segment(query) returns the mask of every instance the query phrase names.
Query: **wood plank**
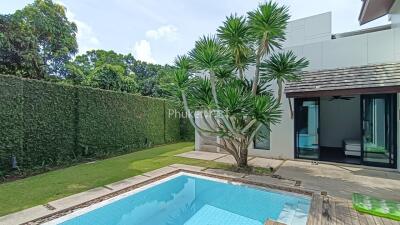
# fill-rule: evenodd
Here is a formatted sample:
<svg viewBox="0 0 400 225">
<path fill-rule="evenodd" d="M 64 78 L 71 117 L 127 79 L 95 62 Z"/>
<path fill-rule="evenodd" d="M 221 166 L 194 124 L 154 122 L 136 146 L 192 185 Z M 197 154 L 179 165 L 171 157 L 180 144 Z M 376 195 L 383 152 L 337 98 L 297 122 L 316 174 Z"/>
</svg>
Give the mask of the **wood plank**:
<svg viewBox="0 0 400 225">
<path fill-rule="evenodd" d="M 360 225 L 360 222 L 357 211 L 354 210 L 352 203 L 352 201 L 350 201 L 346 200 L 349 212 L 350 212 L 350 214 L 352 222 L 353 225 Z"/>
<path fill-rule="evenodd" d="M 357 212 L 357 215 L 359 219 L 359 223 L 362 225 L 368 225 L 368 222 L 366 217 L 365 214 L 364 214 Z"/>
<path fill-rule="evenodd" d="M 325 225 L 336 225 L 336 221 L 335 217 L 336 217 L 334 208 L 335 206 L 334 198 L 329 196 L 327 196 L 328 200 L 329 200 L 328 207 L 328 217 L 326 217 L 325 221 Z"/>
<path fill-rule="evenodd" d="M 317 194 L 313 194 L 311 201 L 310 210 L 309 209 L 309 214 L 307 222 L 307 225 L 311 225 L 318 224 L 314 221 L 316 221 L 317 217 L 318 199 L 318 195 Z"/>
<path fill-rule="evenodd" d="M 270 220 L 266 221 L 265 225 L 287 225 L 279 222 L 278 222 Z"/>
<path fill-rule="evenodd" d="M 315 214 L 314 216 L 315 220 L 313 224 L 317 225 L 321 224 L 322 220 L 322 197 L 321 195 L 317 195 L 316 198 L 316 203 L 317 203 L 316 205 Z"/>
<path fill-rule="evenodd" d="M 341 218 L 343 221 L 344 225 L 353 225 L 351 219 L 350 210 L 349 212 L 348 205 L 342 200 L 337 199 L 339 200 L 336 202 L 337 206 L 336 208 L 337 210 L 338 218 Z"/>
</svg>

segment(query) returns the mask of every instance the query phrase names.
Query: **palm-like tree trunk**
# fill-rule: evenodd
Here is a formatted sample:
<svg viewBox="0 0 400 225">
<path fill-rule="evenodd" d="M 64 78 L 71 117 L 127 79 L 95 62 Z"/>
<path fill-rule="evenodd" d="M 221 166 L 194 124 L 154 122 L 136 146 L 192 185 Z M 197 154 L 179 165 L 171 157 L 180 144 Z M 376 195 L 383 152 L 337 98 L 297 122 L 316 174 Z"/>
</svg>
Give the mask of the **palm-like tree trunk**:
<svg viewBox="0 0 400 225">
<path fill-rule="evenodd" d="M 218 100 L 217 96 L 216 87 L 215 74 L 214 76 L 213 72 L 210 72 L 210 77 L 211 89 L 214 100 L 216 104 L 217 106 L 218 104 Z"/>
<path fill-rule="evenodd" d="M 256 95 L 257 94 L 257 90 L 259 79 L 260 68 L 261 56 L 260 52 L 262 51 L 258 50 L 258 53 L 256 59 L 256 64 L 255 73 L 253 81 L 252 91 L 253 95 Z"/>
<path fill-rule="evenodd" d="M 282 81 L 278 80 L 277 82 L 278 90 L 278 96 L 277 100 L 280 104 L 281 103 L 282 93 L 283 95 L 282 91 L 283 93 L 283 85 Z"/>
<path fill-rule="evenodd" d="M 241 80 L 244 80 L 244 74 L 243 69 L 240 68 L 238 71 L 239 72 L 239 76 Z"/>
</svg>

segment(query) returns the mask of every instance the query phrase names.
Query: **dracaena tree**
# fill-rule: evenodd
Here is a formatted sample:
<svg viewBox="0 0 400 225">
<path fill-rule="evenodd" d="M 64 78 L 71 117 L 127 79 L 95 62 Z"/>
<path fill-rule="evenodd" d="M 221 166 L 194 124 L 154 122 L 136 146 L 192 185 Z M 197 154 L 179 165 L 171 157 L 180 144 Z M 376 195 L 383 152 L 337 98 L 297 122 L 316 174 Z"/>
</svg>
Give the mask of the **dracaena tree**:
<svg viewBox="0 0 400 225">
<path fill-rule="evenodd" d="M 234 15 L 228 16 L 221 27 L 217 31 L 217 35 L 203 36 L 195 43 L 195 47 L 186 55 L 177 57 L 175 61 L 175 68 L 173 72 L 173 82 L 171 86 L 181 101 L 191 123 L 195 128 L 198 134 L 210 145 L 216 146 L 229 153 L 234 157 L 239 167 L 246 167 L 249 147 L 262 126 L 268 127 L 279 122 L 281 115 L 280 103 L 269 89 L 268 82 L 277 78 L 273 72 L 275 68 L 268 65 L 273 62 L 268 60 L 268 56 L 273 49 L 281 47 L 280 42 L 284 40 L 284 31 L 289 17 L 286 7 L 271 2 L 260 5 L 255 11 L 248 13 L 247 17 Z M 302 69 L 298 65 L 299 70 L 287 69 L 290 77 Z M 256 67 L 255 73 L 250 75 L 248 67 Z M 280 66 L 281 57 L 275 57 Z M 260 71 L 262 71 L 262 79 L 260 79 Z M 215 137 L 219 137 L 219 141 L 215 141 Z M 283 62 L 284 66 L 291 65 Z M 295 62 L 297 57 L 293 55 Z M 251 79 L 245 79 L 252 75 Z M 283 79 L 284 82 L 291 79 Z"/>
</svg>

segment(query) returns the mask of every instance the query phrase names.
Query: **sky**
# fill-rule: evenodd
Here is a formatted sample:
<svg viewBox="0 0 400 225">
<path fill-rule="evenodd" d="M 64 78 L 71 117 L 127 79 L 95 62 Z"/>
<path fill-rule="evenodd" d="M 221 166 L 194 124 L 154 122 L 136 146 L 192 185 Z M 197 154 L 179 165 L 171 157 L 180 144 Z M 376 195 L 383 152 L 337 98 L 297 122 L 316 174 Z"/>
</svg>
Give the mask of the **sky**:
<svg viewBox="0 0 400 225">
<path fill-rule="evenodd" d="M 222 22 L 226 16 L 235 13 L 242 15 L 256 8 L 261 0 L 107 0 L 103 1 L 95 0 L 52 0 L 66 6 L 68 18 L 76 23 L 78 27 L 77 39 L 79 47 L 79 54 L 85 53 L 87 50 L 98 49 L 111 50 L 124 54 L 132 53 L 136 59 L 153 63 L 164 64 L 171 63 L 177 55 L 185 54 L 192 49 L 196 40 L 201 36 L 207 34 L 214 34 L 216 29 Z M 358 21 L 358 15 L 361 8 L 362 0 L 275 0 L 280 3 L 289 6 L 292 20 L 327 12 L 332 12 L 332 25 L 333 33 L 339 33 L 381 25 L 388 23 L 388 18 L 384 17 L 360 27 Z M 22 8 L 26 5 L 33 2 L 33 0 L 0 0 L 0 14 L 8 14 Z"/>
</svg>

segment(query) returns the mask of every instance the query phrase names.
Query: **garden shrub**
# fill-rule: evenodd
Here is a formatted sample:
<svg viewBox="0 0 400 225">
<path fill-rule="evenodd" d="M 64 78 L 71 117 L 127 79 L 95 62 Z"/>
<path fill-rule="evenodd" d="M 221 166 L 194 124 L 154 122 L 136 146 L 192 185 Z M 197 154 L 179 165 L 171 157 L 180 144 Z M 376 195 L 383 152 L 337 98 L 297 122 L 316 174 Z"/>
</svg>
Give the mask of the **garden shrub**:
<svg viewBox="0 0 400 225">
<path fill-rule="evenodd" d="M 7 76 L 0 76 L 0 171 L 5 170 L 10 163 L 11 157 L 13 155 L 19 155 L 21 151 L 22 143 L 23 131 L 22 114 L 22 87 L 23 83 L 21 79 L 15 77 Z"/>
<path fill-rule="evenodd" d="M 182 126 L 180 118 L 167 116 L 169 109 L 174 109 L 174 105 L 170 102 L 163 99 L 151 98 L 125 93 L 39 81 L 0 75 L 0 175 L 9 172 L 11 168 L 11 156 L 16 156 L 19 168 L 24 171 L 36 171 L 43 168 L 64 165 L 69 165 L 83 160 L 119 154 L 150 146 L 176 142 L 182 139 L 187 140 L 193 140 L 187 124 Z"/>
<path fill-rule="evenodd" d="M 88 152 L 100 155 L 107 154 L 111 151 L 125 151 L 125 149 L 134 149 L 164 143 L 164 104 L 163 100 L 110 91 L 100 90 L 88 88 L 79 88 L 78 92 L 79 128 L 79 132 L 78 136 L 80 146 L 90 151 Z"/>
<path fill-rule="evenodd" d="M 180 135 L 180 126 L 175 126 L 180 123 L 180 119 L 177 108 L 172 102 L 165 101 L 165 142 L 168 143 L 174 142 L 176 140 L 181 138 Z"/>
<path fill-rule="evenodd" d="M 195 130 L 193 126 L 191 124 L 188 118 L 186 118 L 182 117 L 180 120 L 180 136 L 181 140 L 188 141 L 194 141 L 195 139 Z"/>
<path fill-rule="evenodd" d="M 61 85 L 34 80 L 24 80 L 23 91 L 23 149 L 19 159 L 20 164 L 25 168 L 33 168 L 37 167 L 59 165 L 72 159 L 76 158 L 75 149 L 76 140 L 75 135 L 76 104 L 75 87 L 65 85 Z"/>
</svg>

